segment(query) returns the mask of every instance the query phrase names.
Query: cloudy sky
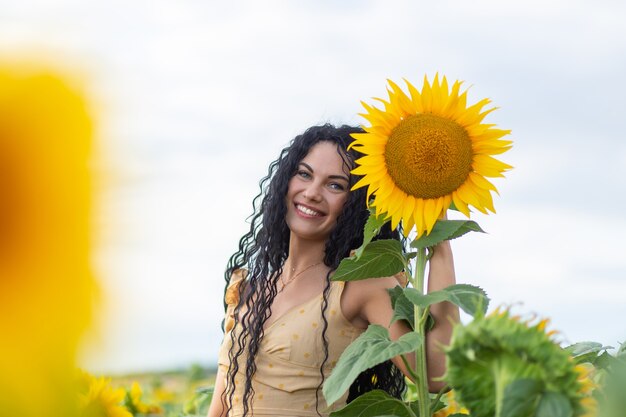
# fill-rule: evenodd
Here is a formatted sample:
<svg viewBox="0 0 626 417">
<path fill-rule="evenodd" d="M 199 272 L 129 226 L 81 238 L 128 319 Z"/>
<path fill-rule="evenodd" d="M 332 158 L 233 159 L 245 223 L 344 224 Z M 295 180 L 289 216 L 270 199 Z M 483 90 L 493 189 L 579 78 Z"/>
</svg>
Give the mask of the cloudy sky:
<svg viewBox="0 0 626 417">
<path fill-rule="evenodd" d="M 88 75 L 90 96 L 97 111 L 101 150 L 108 162 L 98 167 L 108 177 L 97 218 L 103 242 L 94 256 L 105 298 L 99 317 L 99 330 L 91 335 L 82 362 L 93 371 L 120 372 L 214 363 L 221 335 L 223 268 L 243 232 L 260 179 L 286 142 L 309 126 L 325 122 L 359 124 L 360 101 L 385 95 L 386 78 L 398 81 L 404 77 L 418 84 L 425 74 L 465 80 L 472 102 L 489 96 L 498 108 L 487 120 L 513 131 L 514 148 L 501 158 L 516 168 L 498 183 L 497 215 L 475 217 L 489 234 L 467 236 L 454 243 L 458 281 L 480 285 L 490 293 L 493 305 L 514 305 L 518 314 L 550 317 L 563 343 L 593 339 L 612 346 L 626 339 L 626 327 L 619 318 L 626 316 L 626 258 L 623 237 L 626 233 L 626 145 L 624 141 L 626 50 L 626 3 L 619 1 L 377 1 L 163 1 L 0 0 L 0 53 L 6 56 L 29 54 Z"/>
</svg>

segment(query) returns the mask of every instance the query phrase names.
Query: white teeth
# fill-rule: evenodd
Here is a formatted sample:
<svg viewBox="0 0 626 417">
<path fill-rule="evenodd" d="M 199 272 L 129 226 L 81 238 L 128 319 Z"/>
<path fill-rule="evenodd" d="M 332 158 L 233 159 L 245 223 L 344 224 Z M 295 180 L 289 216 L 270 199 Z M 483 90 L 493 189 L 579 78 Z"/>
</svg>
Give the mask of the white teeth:
<svg viewBox="0 0 626 417">
<path fill-rule="evenodd" d="M 305 214 L 312 216 L 319 216 L 322 214 L 306 207 L 300 205 L 296 205 L 297 209 Z"/>
</svg>

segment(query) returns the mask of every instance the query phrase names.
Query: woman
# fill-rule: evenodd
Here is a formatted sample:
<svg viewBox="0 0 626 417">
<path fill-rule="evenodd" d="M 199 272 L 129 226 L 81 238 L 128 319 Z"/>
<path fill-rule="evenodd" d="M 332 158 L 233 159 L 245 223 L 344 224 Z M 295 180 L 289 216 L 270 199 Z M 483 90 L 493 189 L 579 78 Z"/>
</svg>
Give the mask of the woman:
<svg viewBox="0 0 626 417">
<path fill-rule="evenodd" d="M 353 151 L 347 151 L 351 133 L 361 132 L 357 127 L 314 126 L 295 138 L 270 167 L 268 176 L 261 181 L 261 193 L 255 200 L 255 211 L 249 232 L 240 240 L 239 249 L 230 259 L 225 275 L 229 282 L 225 299 L 227 306 L 224 341 L 219 356 L 219 365 L 209 417 L 250 415 L 261 416 L 310 416 L 325 415 L 345 404 L 346 398 L 329 408 L 320 393 L 323 381 L 331 372 L 343 350 L 371 324 L 378 324 L 389 328 L 393 340 L 410 331 L 405 323 L 398 321 L 388 327 L 393 313 L 387 290 L 399 284 L 395 276 L 344 283 L 330 282 L 330 278 L 342 259 L 363 242 L 363 227 L 368 215 L 364 189 L 349 192 L 356 179 L 349 173 L 358 155 Z M 449 303 L 441 303 L 431 308 L 436 324 L 427 337 L 427 353 L 430 391 L 438 391 L 443 384 L 432 379 L 444 374 L 445 358 L 439 346 L 448 342 L 453 321 L 458 320 L 458 309 Z M 361 375 L 351 388 L 347 401 L 373 388 L 384 389 L 392 395 L 400 396 L 404 389 L 404 365 L 399 357 Z M 455 278 L 451 251 L 448 243 L 438 245 L 430 262 L 428 291 L 438 290 L 454 283 Z M 387 226 L 378 238 L 398 238 L 398 232 L 391 232 Z"/>
</svg>

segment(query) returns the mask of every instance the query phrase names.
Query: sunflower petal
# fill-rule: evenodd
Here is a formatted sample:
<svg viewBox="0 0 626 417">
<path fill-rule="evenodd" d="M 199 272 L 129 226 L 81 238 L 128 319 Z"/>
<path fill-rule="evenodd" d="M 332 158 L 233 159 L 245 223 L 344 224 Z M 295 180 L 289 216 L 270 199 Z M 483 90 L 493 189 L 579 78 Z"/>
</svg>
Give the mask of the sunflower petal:
<svg viewBox="0 0 626 417">
<path fill-rule="evenodd" d="M 418 236 L 422 234 L 424 230 L 424 207 L 425 203 L 424 199 L 416 198 L 415 201 L 415 205 L 413 213 L 413 220 L 415 224 Z"/>
<path fill-rule="evenodd" d="M 477 186 L 483 189 L 493 191 L 498 194 L 498 191 L 496 187 L 489 181 L 480 175 L 476 173 L 472 172 L 470 172 L 469 177 L 470 180 Z"/>
<path fill-rule="evenodd" d="M 422 108 L 421 101 L 421 94 L 410 82 L 405 79 L 404 80 L 405 82 L 409 91 L 411 98 L 411 100 L 415 109 L 415 113 L 417 113 L 422 112 L 423 106 Z"/>
<path fill-rule="evenodd" d="M 421 95 L 421 100 L 422 104 L 423 112 L 430 113 L 432 109 L 432 90 L 430 85 L 426 76 L 424 78 L 424 82 Z"/>
<path fill-rule="evenodd" d="M 470 217 L 470 213 L 468 205 L 460 198 L 458 194 L 458 190 L 457 190 L 452 193 L 452 200 L 456 208 L 467 217 L 469 218 Z"/>
<path fill-rule="evenodd" d="M 466 182 L 457 189 L 458 194 L 461 199 L 474 207 L 482 213 L 487 214 L 486 210 L 482 205 L 477 195 L 474 191 L 474 187 Z"/>
<path fill-rule="evenodd" d="M 436 199 L 426 199 L 424 209 L 424 219 L 425 225 L 429 233 L 432 228 L 438 217 L 436 210 L 437 206 Z"/>
<path fill-rule="evenodd" d="M 378 167 L 385 166 L 385 160 L 384 156 L 380 155 L 367 155 L 356 160 L 355 162 L 360 165 L 363 166 L 374 167 Z"/>
</svg>

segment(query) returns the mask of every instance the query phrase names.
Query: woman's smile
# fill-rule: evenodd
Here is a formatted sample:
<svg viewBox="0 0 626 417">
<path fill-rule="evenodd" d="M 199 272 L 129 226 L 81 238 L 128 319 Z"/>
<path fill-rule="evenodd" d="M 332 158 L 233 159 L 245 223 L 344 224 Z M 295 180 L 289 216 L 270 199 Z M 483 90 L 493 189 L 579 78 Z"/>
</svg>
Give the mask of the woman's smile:
<svg viewBox="0 0 626 417">
<path fill-rule="evenodd" d="M 303 217 L 308 218 L 319 218 L 325 216 L 325 214 L 324 213 L 314 209 L 309 206 L 299 203 L 295 203 L 295 207 L 297 211 L 297 213 Z"/>
</svg>

